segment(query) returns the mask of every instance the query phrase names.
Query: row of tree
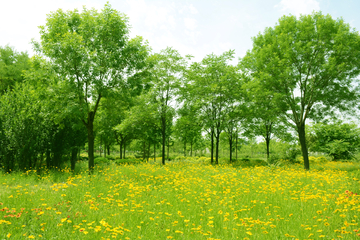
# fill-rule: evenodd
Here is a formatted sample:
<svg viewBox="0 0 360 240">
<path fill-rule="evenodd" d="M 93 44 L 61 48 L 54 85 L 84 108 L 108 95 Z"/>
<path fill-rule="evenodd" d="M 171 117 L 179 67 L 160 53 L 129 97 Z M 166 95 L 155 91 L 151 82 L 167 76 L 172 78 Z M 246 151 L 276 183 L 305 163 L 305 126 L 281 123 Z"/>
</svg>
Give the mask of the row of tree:
<svg viewBox="0 0 360 240">
<path fill-rule="evenodd" d="M 207 134 L 210 140 L 211 163 L 218 163 L 220 136 L 225 131 L 229 142 L 230 162 L 241 134 L 252 136 L 262 136 L 266 142 L 268 157 L 270 140 L 275 136 L 285 140 L 290 137 L 289 128 L 296 130 L 304 159 L 304 169 L 309 169 L 308 151 L 305 128 L 307 118 L 319 121 L 339 111 L 355 110 L 358 98 L 358 86 L 356 79 L 360 70 L 360 35 L 341 19 L 335 20 L 318 12 L 298 18 L 285 15 L 274 28 L 268 28 L 253 39 L 253 47 L 237 65 L 232 65 L 235 52 L 231 50 L 220 55 L 208 54 L 201 62 L 191 62 L 191 56 L 181 56 L 175 49 L 167 48 L 158 53 L 152 53 L 148 43 L 140 37 L 129 39 L 129 26 L 127 17 L 107 4 L 101 12 L 84 8 L 82 12 L 59 10 L 48 15 L 46 25 L 40 27 L 41 41 L 33 43 L 38 55 L 29 59 L 26 53 L 18 53 L 9 47 L 1 48 L 0 75 L 1 82 L 0 129 L 0 164 L 8 171 L 17 167 L 24 169 L 47 163 L 48 167 L 58 166 L 66 156 L 71 156 L 73 169 L 78 150 L 87 141 L 90 172 L 94 167 L 94 145 L 96 136 L 107 148 L 116 141 L 120 148 L 121 157 L 125 157 L 126 147 L 134 138 L 142 141 L 144 151 L 150 152 L 151 147 L 161 146 L 162 161 L 165 165 L 166 145 L 169 149 L 171 135 L 177 135 L 184 145 L 190 144 L 190 149 Z"/>
</svg>

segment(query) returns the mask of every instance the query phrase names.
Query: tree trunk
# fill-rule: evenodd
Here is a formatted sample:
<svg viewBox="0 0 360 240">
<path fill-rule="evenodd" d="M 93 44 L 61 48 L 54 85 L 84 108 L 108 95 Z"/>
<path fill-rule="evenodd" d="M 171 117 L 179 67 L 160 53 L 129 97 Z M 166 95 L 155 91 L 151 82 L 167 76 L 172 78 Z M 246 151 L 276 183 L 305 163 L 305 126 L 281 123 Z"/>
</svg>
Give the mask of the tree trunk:
<svg viewBox="0 0 360 240">
<path fill-rule="evenodd" d="M 120 151 L 120 159 L 124 159 L 122 158 L 122 154 L 123 152 L 122 153 L 123 149 L 123 145 L 122 140 L 119 145 Z"/>
<path fill-rule="evenodd" d="M 99 151 L 100 153 L 100 158 L 102 155 L 102 137 L 100 141 Z"/>
<path fill-rule="evenodd" d="M 191 148 L 190 153 L 190 157 L 192 157 L 193 147 L 193 143 L 191 141 Z M 195 154 L 196 154 L 196 153 L 195 152 Z"/>
<path fill-rule="evenodd" d="M 90 173 L 93 171 L 94 167 L 94 133 L 93 126 L 94 116 L 94 112 L 90 111 L 88 115 L 88 122 L 86 126 L 87 127 L 88 137 L 88 162 L 89 171 Z"/>
<path fill-rule="evenodd" d="M 184 141 L 184 157 L 186 157 L 186 141 Z"/>
<path fill-rule="evenodd" d="M 50 169 L 52 167 L 51 160 L 50 150 L 48 148 L 46 151 L 46 161 L 47 169 Z"/>
<path fill-rule="evenodd" d="M 238 157 L 237 151 L 238 153 L 238 134 L 236 131 L 236 149 L 235 147 L 236 153 L 236 162 Z"/>
<path fill-rule="evenodd" d="M 166 139 L 166 120 L 164 116 L 163 116 L 161 120 L 162 120 L 162 164 L 165 165 L 165 155 Z"/>
<path fill-rule="evenodd" d="M 75 171 L 75 167 L 77 156 L 77 152 L 78 152 L 77 148 L 72 148 L 71 157 L 71 171 L 73 172 Z"/>
<path fill-rule="evenodd" d="M 150 150 L 151 144 L 149 140 L 148 146 L 147 157 L 147 161 L 149 161 L 150 154 Z"/>
<path fill-rule="evenodd" d="M 269 161 L 269 150 L 270 138 L 268 135 L 265 140 L 266 140 L 267 153 L 266 151 L 267 155 L 267 161 Z"/>
<path fill-rule="evenodd" d="M 219 140 L 220 134 L 217 134 L 216 139 L 216 145 L 215 160 L 215 164 L 218 164 L 219 152 Z"/>
<path fill-rule="evenodd" d="M 156 162 L 156 144 L 154 142 L 154 162 Z"/>
<path fill-rule="evenodd" d="M 44 158 L 44 154 L 45 153 L 41 152 L 39 165 L 38 166 L 38 174 L 41 175 L 42 166 Z"/>
<path fill-rule="evenodd" d="M 126 142 L 124 142 L 123 146 L 124 144 L 124 151 L 123 158 L 126 159 L 126 155 L 125 157 L 126 151 Z"/>
<path fill-rule="evenodd" d="M 298 127 L 298 131 L 299 139 L 301 146 L 302 153 L 304 161 L 304 169 L 306 170 L 310 170 L 308 154 L 308 151 L 306 143 L 305 132 L 305 123 L 301 124 Z"/>
<path fill-rule="evenodd" d="M 104 145 L 104 156 L 106 159 L 106 153 L 107 155 L 106 151 L 107 147 L 105 143 Z"/>
<path fill-rule="evenodd" d="M 214 146 L 214 129 L 212 126 L 211 131 L 211 164 L 215 163 L 214 162 L 213 156 Z"/>
<path fill-rule="evenodd" d="M 169 154 L 170 150 L 169 152 L 170 144 L 170 137 L 168 137 L 168 141 L 167 150 L 167 157 L 170 162 L 170 158 Z"/>
<path fill-rule="evenodd" d="M 232 139 L 232 132 L 230 136 L 229 134 L 229 145 L 230 149 L 229 160 L 231 164 L 232 161 L 232 144 L 233 140 Z"/>
<path fill-rule="evenodd" d="M 110 145 L 107 146 L 108 156 L 110 155 Z"/>
</svg>

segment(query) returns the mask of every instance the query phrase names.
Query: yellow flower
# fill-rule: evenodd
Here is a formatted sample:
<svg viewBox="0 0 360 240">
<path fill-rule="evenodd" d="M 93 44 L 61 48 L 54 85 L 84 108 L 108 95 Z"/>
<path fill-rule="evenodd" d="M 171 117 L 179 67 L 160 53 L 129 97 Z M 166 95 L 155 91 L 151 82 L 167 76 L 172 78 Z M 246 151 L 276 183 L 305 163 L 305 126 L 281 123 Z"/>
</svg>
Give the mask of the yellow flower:
<svg viewBox="0 0 360 240">
<path fill-rule="evenodd" d="M 8 237 L 6 238 L 10 238 L 11 236 L 11 234 L 9 232 L 6 236 Z"/>
<path fill-rule="evenodd" d="M 36 238 L 32 235 L 28 236 L 28 238 L 32 239 Z"/>
</svg>

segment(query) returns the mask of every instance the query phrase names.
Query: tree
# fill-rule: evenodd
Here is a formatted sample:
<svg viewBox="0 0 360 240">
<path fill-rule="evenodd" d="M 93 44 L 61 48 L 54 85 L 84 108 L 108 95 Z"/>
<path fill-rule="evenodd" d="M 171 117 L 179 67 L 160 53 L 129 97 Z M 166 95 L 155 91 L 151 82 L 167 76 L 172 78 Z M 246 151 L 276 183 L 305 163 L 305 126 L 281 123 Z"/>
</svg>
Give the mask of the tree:
<svg viewBox="0 0 360 240">
<path fill-rule="evenodd" d="M 0 94 L 3 94 L 8 88 L 11 89 L 14 87 L 15 83 L 19 83 L 24 80 L 23 73 L 24 70 L 28 70 L 30 67 L 28 54 L 25 52 L 18 53 L 12 48 L 8 46 L 0 47 Z"/>
<path fill-rule="evenodd" d="M 110 4 L 106 4 L 103 10 L 99 13 L 94 9 L 89 10 L 85 8 L 80 14 L 77 10 L 64 12 L 60 9 L 48 15 L 45 26 L 40 26 L 40 31 L 41 39 L 40 43 L 34 43 L 37 50 L 49 58 L 57 67 L 56 69 L 59 74 L 65 77 L 76 100 L 69 102 L 87 129 L 88 140 L 89 168 L 90 172 L 94 167 L 94 128 L 93 123 L 102 97 L 106 96 L 108 92 L 116 88 L 131 88 L 132 81 L 145 64 L 145 59 L 148 53 L 148 48 L 140 36 L 133 39 L 129 40 L 129 29 L 128 20 L 126 16 L 111 8 Z"/>
<path fill-rule="evenodd" d="M 176 121 L 175 126 L 175 133 L 180 141 L 184 144 L 184 157 L 186 157 L 187 150 L 185 145 L 190 142 L 190 156 L 192 157 L 194 143 L 195 145 L 198 141 L 202 139 L 201 133 L 202 127 L 199 121 L 198 117 L 198 113 L 195 107 L 191 105 L 191 102 L 184 102 L 183 106 L 178 110 L 179 117 Z"/>
<path fill-rule="evenodd" d="M 201 115 L 200 117 L 204 124 L 204 127 L 210 135 L 211 143 L 211 163 L 213 163 L 214 137 L 215 139 L 215 163 L 218 164 L 220 135 L 225 127 L 225 121 L 228 113 L 234 110 L 234 107 L 238 105 L 239 100 L 238 98 L 241 87 L 240 77 L 237 73 L 237 68 L 228 63 L 234 58 L 234 51 L 231 50 L 218 56 L 214 54 L 207 55 L 200 63 L 193 63 L 190 68 L 187 75 L 188 80 L 187 84 L 192 100 L 196 106 L 200 109 Z"/>
<path fill-rule="evenodd" d="M 265 141 L 266 145 L 266 153 L 267 159 L 269 162 L 270 150 L 270 141 L 276 136 L 280 138 L 289 138 L 288 127 L 281 120 L 281 112 L 274 101 L 274 96 L 271 91 L 264 89 L 258 85 L 260 82 L 253 79 L 247 79 L 247 84 L 244 85 L 244 89 L 246 93 L 247 111 L 247 116 L 244 123 L 245 134 L 252 137 L 259 136 L 263 137 Z"/>
<path fill-rule="evenodd" d="M 315 12 L 311 15 L 303 15 L 298 18 L 294 16 L 283 16 L 274 28 L 266 28 L 264 32 L 253 38 L 253 47 L 242 60 L 242 65 L 244 73 L 258 81 L 260 86 L 267 91 L 271 91 L 274 101 L 282 114 L 297 132 L 304 160 L 304 169 L 309 170 L 308 150 L 305 138 L 305 129 L 306 119 L 317 120 L 332 114 L 337 110 L 344 111 L 351 109 L 356 103 L 357 97 L 357 90 L 354 84 L 354 79 L 360 72 L 360 35 L 341 19 L 333 20 L 330 15 L 323 16 L 321 12 Z"/>
<path fill-rule="evenodd" d="M 331 156 L 334 160 L 345 159 L 351 159 L 354 155 L 359 149 L 360 145 L 360 130 L 356 124 L 352 123 L 344 123 L 341 121 L 336 121 L 330 124 L 320 123 L 316 123 L 310 127 L 310 131 L 308 139 L 311 143 L 311 151 L 323 152 Z"/>
<path fill-rule="evenodd" d="M 158 110 L 158 105 L 153 103 L 153 98 L 152 94 L 148 92 L 141 95 L 135 98 L 134 104 L 126 114 L 124 120 L 118 125 L 114 128 L 119 138 L 119 143 L 125 147 L 126 142 L 131 138 L 139 140 L 142 144 L 142 148 L 143 158 L 145 159 L 146 155 L 149 156 L 150 152 L 150 145 L 153 144 L 154 146 L 154 157 L 155 155 L 155 150 L 156 146 L 160 141 L 162 127 Z M 146 151 L 146 143 L 147 147 L 148 151 Z"/>
<path fill-rule="evenodd" d="M 151 89 L 149 93 L 153 101 L 152 101 L 156 106 L 161 128 L 162 146 L 162 164 L 165 164 L 165 152 L 166 140 L 169 140 L 173 118 L 175 111 L 171 104 L 174 102 L 176 93 L 178 90 L 180 85 L 180 81 L 183 77 L 183 73 L 186 68 L 187 62 L 177 51 L 171 48 L 166 48 L 159 53 L 153 55 L 153 67 L 151 71 Z"/>
</svg>

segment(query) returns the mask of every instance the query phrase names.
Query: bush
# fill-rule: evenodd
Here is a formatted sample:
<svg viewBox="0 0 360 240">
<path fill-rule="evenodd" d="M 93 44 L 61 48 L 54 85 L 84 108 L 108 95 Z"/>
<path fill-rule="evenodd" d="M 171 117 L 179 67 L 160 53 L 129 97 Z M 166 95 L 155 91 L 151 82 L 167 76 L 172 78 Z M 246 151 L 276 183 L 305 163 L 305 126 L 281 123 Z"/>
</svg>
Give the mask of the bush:
<svg viewBox="0 0 360 240">
<path fill-rule="evenodd" d="M 86 156 L 80 156 L 79 160 L 82 161 L 88 161 L 88 157 Z"/>
<path fill-rule="evenodd" d="M 280 159 L 280 158 L 278 154 L 271 154 L 269 157 L 269 159 L 267 161 L 268 164 L 276 164 Z"/>
<path fill-rule="evenodd" d="M 328 162 L 328 159 L 326 157 L 322 156 L 317 157 L 311 156 L 309 156 L 309 162 L 312 163 L 324 163 Z M 297 158 L 298 163 L 299 162 L 303 162 L 303 157 L 301 156 Z"/>
<path fill-rule="evenodd" d="M 98 157 L 94 159 L 94 163 L 97 164 L 106 164 L 110 163 L 109 159 L 108 159 L 104 157 Z"/>
</svg>

